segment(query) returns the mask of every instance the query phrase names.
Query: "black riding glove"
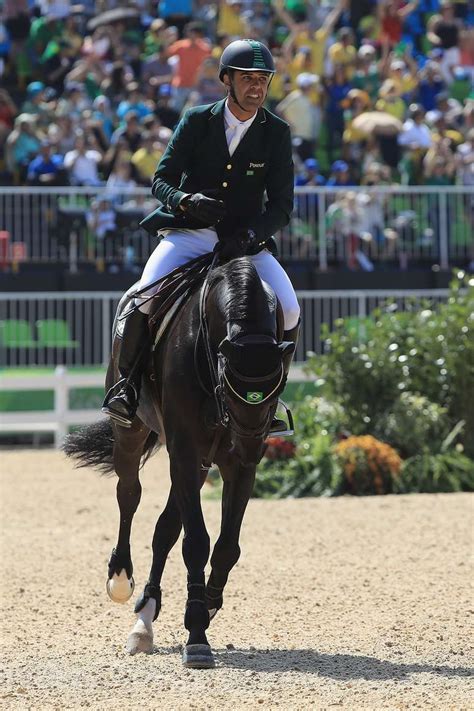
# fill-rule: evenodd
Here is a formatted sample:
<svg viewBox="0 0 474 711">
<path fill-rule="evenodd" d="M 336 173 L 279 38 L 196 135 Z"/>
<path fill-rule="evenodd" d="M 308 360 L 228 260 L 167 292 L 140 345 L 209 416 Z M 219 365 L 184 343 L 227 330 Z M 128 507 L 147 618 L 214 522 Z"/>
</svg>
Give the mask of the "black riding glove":
<svg viewBox="0 0 474 711">
<path fill-rule="evenodd" d="M 245 228 L 241 228 L 232 233 L 231 237 L 220 238 L 218 243 L 216 246 L 216 251 L 218 251 L 222 262 L 249 254 L 251 254 L 257 245 L 257 240 L 255 232 L 253 230 Z"/>
<path fill-rule="evenodd" d="M 214 224 L 224 217 L 226 213 L 226 208 L 223 201 L 208 197 L 201 193 L 195 193 L 186 198 L 182 201 L 181 205 L 185 213 L 205 223 Z"/>
</svg>

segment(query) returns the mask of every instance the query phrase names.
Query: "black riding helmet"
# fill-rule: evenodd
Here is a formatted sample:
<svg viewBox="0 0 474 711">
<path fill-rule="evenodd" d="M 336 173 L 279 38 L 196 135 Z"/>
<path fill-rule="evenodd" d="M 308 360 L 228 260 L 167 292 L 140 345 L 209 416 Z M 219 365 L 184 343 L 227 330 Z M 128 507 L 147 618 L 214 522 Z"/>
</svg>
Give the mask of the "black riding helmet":
<svg viewBox="0 0 474 711">
<path fill-rule="evenodd" d="M 273 58 L 268 48 L 262 43 L 258 41 L 250 39 L 243 39 L 231 42 L 224 50 L 221 56 L 219 68 L 219 77 L 222 82 L 224 74 L 230 69 L 235 69 L 243 71 L 256 71 L 268 73 L 272 75 L 276 72 Z"/>
</svg>

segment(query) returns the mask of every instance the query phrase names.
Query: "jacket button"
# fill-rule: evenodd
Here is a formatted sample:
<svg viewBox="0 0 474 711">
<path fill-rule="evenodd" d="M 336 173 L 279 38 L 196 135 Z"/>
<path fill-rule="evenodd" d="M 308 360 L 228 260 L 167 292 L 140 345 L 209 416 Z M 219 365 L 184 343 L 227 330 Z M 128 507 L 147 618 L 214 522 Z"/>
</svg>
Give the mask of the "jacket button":
<svg viewBox="0 0 474 711">
<path fill-rule="evenodd" d="M 229 171 L 232 167 L 232 164 L 229 164 L 226 166 Z"/>
<path fill-rule="evenodd" d="M 222 185 L 222 187 L 226 188 L 228 185 L 228 183 L 227 182 L 223 182 Z"/>
</svg>

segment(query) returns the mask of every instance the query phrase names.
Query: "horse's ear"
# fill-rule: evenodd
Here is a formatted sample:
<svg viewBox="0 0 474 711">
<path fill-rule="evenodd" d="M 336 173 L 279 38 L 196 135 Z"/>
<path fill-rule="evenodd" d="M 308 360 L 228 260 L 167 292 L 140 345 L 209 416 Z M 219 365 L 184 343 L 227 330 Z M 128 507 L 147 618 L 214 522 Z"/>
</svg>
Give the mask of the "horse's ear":
<svg viewBox="0 0 474 711">
<path fill-rule="evenodd" d="M 295 342 L 287 341 L 285 341 L 278 344 L 278 347 L 281 352 L 282 357 L 288 356 L 293 353 L 294 353 L 296 345 Z"/>
<path fill-rule="evenodd" d="M 231 359 L 232 355 L 236 355 L 239 351 L 240 352 L 243 346 L 239 344 L 232 342 L 226 337 L 221 342 L 219 346 L 219 350 L 227 359 Z"/>
</svg>

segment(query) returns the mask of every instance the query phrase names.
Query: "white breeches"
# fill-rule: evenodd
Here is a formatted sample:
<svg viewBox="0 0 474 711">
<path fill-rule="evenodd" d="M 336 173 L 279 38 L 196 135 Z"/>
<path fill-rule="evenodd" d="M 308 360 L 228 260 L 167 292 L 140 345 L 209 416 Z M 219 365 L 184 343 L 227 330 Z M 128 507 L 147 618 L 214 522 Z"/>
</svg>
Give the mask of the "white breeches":
<svg viewBox="0 0 474 711">
<path fill-rule="evenodd" d="M 140 290 L 192 259 L 212 251 L 217 241 L 217 235 L 213 229 L 202 229 L 200 230 L 169 230 L 150 256 L 145 266 L 140 282 Z M 296 295 L 288 275 L 269 251 L 265 249 L 251 258 L 261 279 L 272 287 L 281 304 L 284 315 L 284 330 L 293 329 L 299 321 L 300 310 Z M 151 306 L 151 301 L 140 306 L 140 310 L 147 314 Z M 159 289 L 159 285 L 149 292 L 144 292 L 144 296 L 153 294 Z M 136 299 L 138 306 L 140 301 Z"/>
</svg>

